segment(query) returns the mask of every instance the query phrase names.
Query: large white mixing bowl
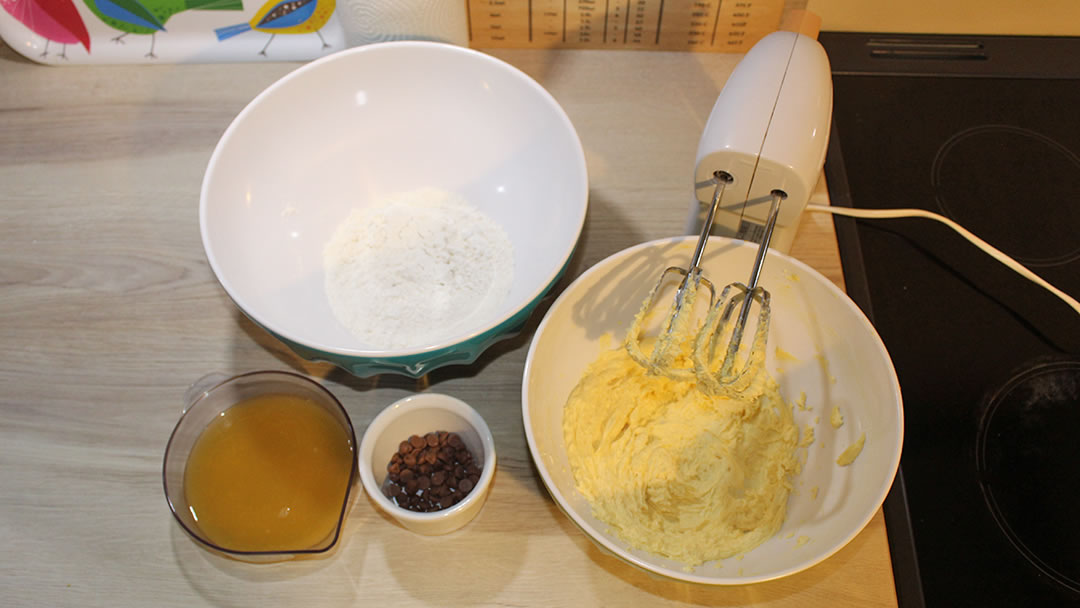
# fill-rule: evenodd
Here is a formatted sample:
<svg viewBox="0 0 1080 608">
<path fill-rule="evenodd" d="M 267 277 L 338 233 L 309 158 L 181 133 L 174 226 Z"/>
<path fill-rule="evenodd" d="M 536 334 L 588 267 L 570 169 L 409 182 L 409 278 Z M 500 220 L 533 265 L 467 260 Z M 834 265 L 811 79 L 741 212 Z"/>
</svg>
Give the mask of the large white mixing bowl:
<svg viewBox="0 0 1080 608">
<path fill-rule="evenodd" d="M 519 69 L 480 51 L 435 42 L 401 41 L 351 48 L 300 67 L 261 92 L 235 119 L 220 140 L 209 162 L 201 191 L 200 220 L 203 243 L 213 272 L 236 305 L 251 319 L 305 358 L 332 362 L 361 377 L 388 372 L 418 377 L 444 365 L 470 363 L 494 342 L 516 334 L 567 267 L 583 226 L 587 207 L 588 181 L 583 150 L 574 126 L 552 95 Z M 510 292 L 500 305 L 455 329 L 454 336 L 430 336 L 406 348 L 362 341 L 335 318 L 326 295 L 323 248 L 351 212 L 395 195 L 428 188 L 449 192 L 487 215 L 506 232 L 514 248 Z M 368 297 L 377 298 L 383 291 L 369 284 Z"/>
<path fill-rule="evenodd" d="M 543 480 L 558 505 L 595 543 L 631 564 L 674 579 L 715 585 L 752 583 L 786 576 L 817 564 L 839 550 L 863 529 L 883 502 L 898 468 L 903 436 L 902 400 L 893 365 L 874 328 L 851 300 L 822 275 L 795 259 L 770 250 L 760 283 L 772 294 L 772 320 L 766 366 L 779 383 L 786 401 L 797 404 L 805 392 L 805 409 L 795 405 L 795 418 L 800 430 L 812 425 L 817 439 L 805 451 L 806 462 L 789 499 L 786 522 L 775 536 L 743 556 L 706 564 L 688 571 L 683 564 L 628 546 L 592 515 L 589 503 L 576 489 L 566 452 L 562 424 L 565 401 L 584 371 L 604 348 L 618 348 L 632 319 L 664 268 L 687 265 L 697 237 L 681 237 L 645 243 L 615 254 L 590 268 L 561 294 L 540 325 L 528 353 L 522 390 L 523 416 L 530 451 Z M 756 252 L 756 245 L 713 237 L 702 262 L 704 274 L 720 288 L 727 283 L 746 280 Z M 851 466 L 838 466 L 837 457 L 865 432 L 865 447 Z M 833 406 L 845 417 L 838 429 L 829 421 Z"/>
</svg>

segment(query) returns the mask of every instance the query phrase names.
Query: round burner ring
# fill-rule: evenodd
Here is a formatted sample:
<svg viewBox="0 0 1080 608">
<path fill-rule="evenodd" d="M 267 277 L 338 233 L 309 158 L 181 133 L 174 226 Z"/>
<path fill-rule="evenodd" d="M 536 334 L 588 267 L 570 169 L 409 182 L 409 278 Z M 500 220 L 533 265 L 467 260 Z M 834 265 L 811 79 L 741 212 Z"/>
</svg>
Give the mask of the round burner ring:
<svg viewBox="0 0 1080 608">
<path fill-rule="evenodd" d="M 1055 139 L 1030 129 L 1004 124 L 985 124 L 956 132 L 941 145 L 933 160 L 930 179 L 937 205 L 941 212 L 1028 266 L 1037 267 L 1057 266 L 1080 258 L 1080 245 L 1075 237 L 1080 231 L 1080 213 L 1065 203 L 1080 189 L 1080 156 Z"/>
<path fill-rule="evenodd" d="M 1080 567 L 1075 552 L 1080 543 L 1080 492 L 1076 489 L 1080 481 L 1080 418 L 1080 359 L 1058 359 L 1035 361 L 1013 376 L 985 402 L 976 442 L 976 466 L 984 499 L 995 521 L 1016 550 L 1046 576 L 1073 592 L 1080 593 Z"/>
</svg>

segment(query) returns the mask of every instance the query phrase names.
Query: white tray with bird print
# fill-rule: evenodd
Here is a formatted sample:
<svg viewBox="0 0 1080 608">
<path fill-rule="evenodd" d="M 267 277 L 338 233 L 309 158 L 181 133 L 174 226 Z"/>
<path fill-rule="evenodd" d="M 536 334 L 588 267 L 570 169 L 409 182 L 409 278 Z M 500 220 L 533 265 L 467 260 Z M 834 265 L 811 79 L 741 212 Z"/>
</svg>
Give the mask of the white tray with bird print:
<svg viewBox="0 0 1080 608">
<path fill-rule="evenodd" d="M 34 61 L 48 65 L 159 63 L 198 63 L 264 61 L 307 61 L 346 48 L 344 27 L 335 12 L 336 0 L 0 0 L 0 37 L 17 52 Z"/>
</svg>

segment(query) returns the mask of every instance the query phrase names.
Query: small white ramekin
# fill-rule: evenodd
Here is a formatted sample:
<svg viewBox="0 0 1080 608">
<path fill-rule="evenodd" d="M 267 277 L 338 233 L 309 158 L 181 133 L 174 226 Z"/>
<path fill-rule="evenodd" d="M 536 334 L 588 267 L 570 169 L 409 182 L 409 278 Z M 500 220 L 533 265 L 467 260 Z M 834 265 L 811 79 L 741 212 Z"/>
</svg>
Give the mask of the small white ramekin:
<svg viewBox="0 0 1080 608">
<path fill-rule="evenodd" d="M 487 497 L 495 471 L 496 455 L 493 437 L 485 421 L 471 406 L 456 398 L 436 393 L 422 393 L 404 398 L 390 405 L 376 416 L 364 433 L 358 453 L 359 473 L 365 491 L 377 506 L 407 529 L 423 535 L 440 535 L 455 531 L 470 522 L 480 511 Z M 388 474 L 387 465 L 401 443 L 413 435 L 423 436 L 432 431 L 444 431 L 458 434 L 466 445 L 481 469 L 479 480 L 469 494 L 454 506 L 434 512 L 415 512 L 398 506 L 382 492 L 382 486 Z"/>
</svg>

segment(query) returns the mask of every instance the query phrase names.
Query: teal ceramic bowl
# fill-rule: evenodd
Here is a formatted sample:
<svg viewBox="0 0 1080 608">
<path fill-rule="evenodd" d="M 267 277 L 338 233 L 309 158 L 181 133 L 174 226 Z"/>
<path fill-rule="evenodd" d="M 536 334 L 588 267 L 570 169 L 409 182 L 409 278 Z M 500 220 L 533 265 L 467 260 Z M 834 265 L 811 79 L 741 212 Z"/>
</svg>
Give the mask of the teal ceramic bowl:
<svg viewBox="0 0 1080 608">
<path fill-rule="evenodd" d="M 409 41 L 376 44 L 346 50 L 300 67 L 259 94 L 232 122 L 214 150 L 203 180 L 200 204 L 200 228 L 206 255 L 215 276 L 238 308 L 250 319 L 306 359 L 330 362 L 358 376 L 392 373 L 418 377 L 444 365 L 472 363 L 491 344 L 518 333 L 536 307 L 565 271 L 581 233 L 587 209 L 588 183 L 584 153 L 576 131 L 562 108 L 548 92 L 520 70 L 481 52 L 440 43 Z M 483 213 L 505 232 L 513 246 L 512 283 L 498 305 L 453 329 L 454 334 L 420 339 L 406 347 L 364 341 L 337 319 L 327 295 L 324 247 L 353 211 L 405 193 L 427 189 L 448 193 Z M 374 299 L 385 286 L 368 286 Z"/>
</svg>

